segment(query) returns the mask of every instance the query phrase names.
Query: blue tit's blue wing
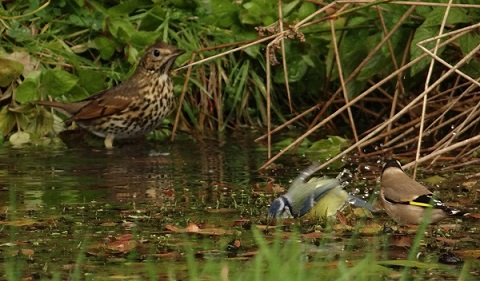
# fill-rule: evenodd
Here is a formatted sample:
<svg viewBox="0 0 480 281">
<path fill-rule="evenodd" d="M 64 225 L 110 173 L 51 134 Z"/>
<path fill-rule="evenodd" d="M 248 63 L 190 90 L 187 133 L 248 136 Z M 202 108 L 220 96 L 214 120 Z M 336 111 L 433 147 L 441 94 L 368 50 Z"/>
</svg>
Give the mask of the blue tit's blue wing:
<svg viewBox="0 0 480 281">
<path fill-rule="evenodd" d="M 357 197 L 353 195 L 349 194 L 348 197 L 348 202 L 353 205 L 357 207 L 366 209 L 370 211 L 371 212 L 377 212 L 378 210 L 372 205 L 364 200 Z"/>
<path fill-rule="evenodd" d="M 274 218 L 280 218 L 295 217 L 295 215 L 292 210 L 291 203 L 290 205 L 290 200 L 287 195 L 283 195 L 278 198 L 274 200 L 270 206 L 268 213 L 268 216 Z"/>
</svg>

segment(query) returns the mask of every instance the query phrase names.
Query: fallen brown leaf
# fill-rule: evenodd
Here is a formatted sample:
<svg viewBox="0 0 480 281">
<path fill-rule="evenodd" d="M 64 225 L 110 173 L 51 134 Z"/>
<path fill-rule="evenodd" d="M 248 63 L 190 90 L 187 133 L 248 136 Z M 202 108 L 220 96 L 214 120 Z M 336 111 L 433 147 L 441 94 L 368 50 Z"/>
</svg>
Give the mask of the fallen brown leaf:
<svg viewBox="0 0 480 281">
<path fill-rule="evenodd" d="M 176 260 L 181 258 L 181 254 L 178 252 L 167 252 L 169 253 L 164 253 L 154 254 L 153 256 L 158 258 L 165 259 L 174 259 Z"/>
<path fill-rule="evenodd" d="M 209 213 L 217 213 L 222 214 L 233 213 L 238 212 L 234 209 L 230 208 L 221 208 L 217 209 L 210 209 L 206 211 Z"/>
<path fill-rule="evenodd" d="M 193 223 L 191 223 L 185 228 L 179 228 L 175 226 L 170 225 L 166 225 L 165 228 L 170 231 L 176 233 L 194 233 L 204 235 L 229 235 L 233 234 L 233 231 L 221 229 L 222 228 L 204 228 L 202 229 L 198 227 L 199 226 Z"/>
<path fill-rule="evenodd" d="M 195 233 L 200 231 L 200 229 L 198 225 L 193 223 L 189 223 L 187 227 L 185 229 L 186 232 L 191 232 Z"/>
<path fill-rule="evenodd" d="M 449 244 L 454 244 L 459 242 L 461 241 L 457 239 L 453 239 L 442 237 L 437 237 L 436 240 L 437 241 Z"/>
<path fill-rule="evenodd" d="M 370 223 L 360 228 L 359 231 L 361 234 L 370 235 L 376 234 L 380 233 L 383 229 L 383 226 L 379 224 L 375 223 Z"/>
<path fill-rule="evenodd" d="M 480 250 L 460 250 L 458 251 L 454 251 L 454 253 L 464 258 L 470 258 L 479 259 L 480 257 Z"/>
<path fill-rule="evenodd" d="M 138 243 L 138 242 L 134 240 L 129 240 L 127 241 L 123 240 L 119 240 L 121 241 L 116 241 L 108 244 L 107 247 L 109 250 L 122 253 L 128 252 L 137 247 Z"/>
</svg>

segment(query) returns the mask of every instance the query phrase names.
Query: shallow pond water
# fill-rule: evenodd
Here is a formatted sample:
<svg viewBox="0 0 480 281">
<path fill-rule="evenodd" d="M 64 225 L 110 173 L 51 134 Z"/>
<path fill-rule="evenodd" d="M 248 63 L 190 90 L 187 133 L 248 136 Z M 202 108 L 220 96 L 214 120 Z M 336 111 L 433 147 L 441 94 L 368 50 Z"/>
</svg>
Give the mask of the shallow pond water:
<svg viewBox="0 0 480 281">
<path fill-rule="evenodd" d="M 372 271 L 380 276 L 394 277 L 398 266 L 392 262 L 398 259 L 405 260 L 415 231 L 399 229 L 383 214 L 366 214 L 347 207 L 337 219 L 320 222 L 297 220 L 287 220 L 276 226 L 267 227 L 266 212 L 278 188 L 288 188 L 288 183 L 310 162 L 303 158 L 288 156 L 276 167 L 263 172 L 257 170 L 265 161 L 266 152 L 252 141 L 251 136 L 239 133 L 221 140 L 205 140 L 204 144 L 191 140 L 180 140 L 158 144 L 148 143 L 121 146 L 110 151 L 97 149 L 0 148 L 0 278 L 9 280 L 26 279 L 146 279 L 186 279 L 192 272 L 190 257 L 201 265 L 213 260 L 229 260 L 246 265 L 256 256 L 259 246 L 252 229 L 259 229 L 263 239 L 270 244 L 275 238 L 292 244 L 290 237 L 295 236 L 304 258 L 301 262 L 306 268 L 322 265 L 333 269 L 340 258 L 354 262 L 365 260 L 367 253 L 374 253 L 376 260 L 384 260 L 389 271 Z M 420 259 L 425 267 L 407 264 L 415 270 L 429 271 L 428 276 L 456 279 L 462 270 L 462 262 L 438 268 L 438 258 L 447 252 L 468 262 L 468 276 L 479 277 L 479 220 L 451 221 L 428 229 Z M 444 201 L 464 204 L 468 211 L 478 213 L 478 183 L 459 174 L 453 189 L 440 190 Z M 375 197 L 376 181 L 380 164 L 361 164 L 356 174 L 356 182 L 346 188 L 350 191 Z M 219 278 L 206 277 L 200 279 L 215 280 Z M 449 184 L 441 183 L 438 189 Z"/>
</svg>

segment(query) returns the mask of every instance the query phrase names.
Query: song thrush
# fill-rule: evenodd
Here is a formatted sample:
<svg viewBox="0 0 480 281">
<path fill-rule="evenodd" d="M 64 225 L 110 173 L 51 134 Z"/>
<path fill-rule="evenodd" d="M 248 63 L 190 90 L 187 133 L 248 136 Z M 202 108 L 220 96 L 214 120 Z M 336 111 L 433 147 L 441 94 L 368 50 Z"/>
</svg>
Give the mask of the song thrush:
<svg viewBox="0 0 480 281">
<path fill-rule="evenodd" d="M 173 103 L 173 84 L 169 74 L 175 59 L 185 52 L 163 42 L 158 42 L 147 48 L 135 72 L 129 79 L 114 87 L 100 92 L 83 100 L 70 103 L 64 103 L 52 101 L 39 101 L 35 104 L 54 107 L 70 117 L 65 121 L 67 124 L 73 121 L 79 126 L 100 137 L 105 137 L 104 143 L 106 148 L 112 148 L 114 138 L 121 139 L 139 136 L 154 130 L 172 109 Z"/>
</svg>

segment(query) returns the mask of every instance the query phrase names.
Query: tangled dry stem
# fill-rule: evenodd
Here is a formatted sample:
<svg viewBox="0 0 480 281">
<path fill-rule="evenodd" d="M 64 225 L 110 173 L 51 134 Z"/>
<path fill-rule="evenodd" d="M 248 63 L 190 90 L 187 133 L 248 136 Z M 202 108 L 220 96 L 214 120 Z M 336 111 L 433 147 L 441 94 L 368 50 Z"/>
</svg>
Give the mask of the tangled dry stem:
<svg viewBox="0 0 480 281">
<path fill-rule="evenodd" d="M 479 147 L 478 124 L 480 117 L 478 90 L 480 84 L 477 77 L 471 77 L 458 68 L 478 56 L 480 45 L 453 65 L 436 54 L 438 49 L 453 43 L 457 39 L 479 29 L 480 23 L 445 33 L 441 31 L 439 35 L 417 43 L 424 53 L 409 63 L 407 49 L 399 66 L 396 62 L 390 38 L 411 15 L 418 6 L 445 6 L 447 15 L 450 8 L 480 8 L 480 5 L 468 5 L 419 2 L 389 1 L 391 5 L 407 5 L 409 8 L 390 31 L 386 26 L 383 17 L 384 11 L 375 5 L 386 1 L 335 1 L 326 5 L 295 25 L 284 24 L 279 6 L 279 21 L 272 26 L 256 28 L 261 39 L 241 44 L 232 50 L 195 62 L 193 54 L 188 69 L 187 80 L 193 66 L 246 48 L 253 45 L 269 42 L 266 49 L 266 62 L 267 68 L 266 79 L 267 89 L 266 96 L 268 125 L 266 134 L 256 140 L 267 139 L 269 160 L 260 168 L 265 168 L 285 153 L 299 144 L 307 137 L 336 118 L 348 120 L 355 142 L 347 149 L 318 167 L 320 169 L 356 150 L 358 155 L 368 157 L 380 155 L 386 157 L 394 154 L 415 160 L 405 166 L 410 167 L 428 160 L 432 164 L 441 157 L 456 162 L 455 167 L 461 166 L 460 160 L 469 163 Z M 287 69 L 285 60 L 284 39 L 305 41 L 302 28 L 321 21 L 329 21 L 333 39 L 336 32 L 333 22 L 339 17 L 360 8 L 375 9 L 384 34 L 383 38 L 350 75 L 344 77 L 337 41 L 333 40 L 336 64 L 340 79 L 340 86 L 331 96 L 330 100 L 315 105 L 275 128 L 271 129 L 270 104 L 271 76 L 270 65 L 281 64 L 276 55 L 276 49 L 281 51 L 284 71 L 287 78 Z M 380 81 L 372 82 L 370 87 L 355 97 L 349 99 L 346 84 L 353 80 L 374 55 L 386 44 L 389 51 L 395 70 Z M 292 143 L 271 157 L 271 136 L 306 115 L 316 111 L 319 111 L 305 132 Z M 425 88 L 421 93 L 407 94 L 402 80 L 406 71 L 423 59 L 429 57 L 431 64 L 425 84 Z M 353 108 L 378 122 L 363 132 L 357 132 L 358 120 L 353 119 L 352 112 Z M 386 83 L 395 80 L 396 90 L 392 95 L 383 88 Z M 436 77 L 433 76 L 433 65 L 443 64 L 445 71 Z M 379 110 L 370 110 L 361 104 L 367 102 Z M 287 92 L 290 109 L 293 112 L 288 84 Z M 364 150 L 370 145 L 380 149 L 369 151 Z M 426 47 L 429 42 L 436 42 L 433 48 Z M 182 91 L 181 106 L 185 93 Z M 319 19 L 317 15 L 328 14 Z M 179 113 L 174 124 L 177 125 Z"/>
</svg>

